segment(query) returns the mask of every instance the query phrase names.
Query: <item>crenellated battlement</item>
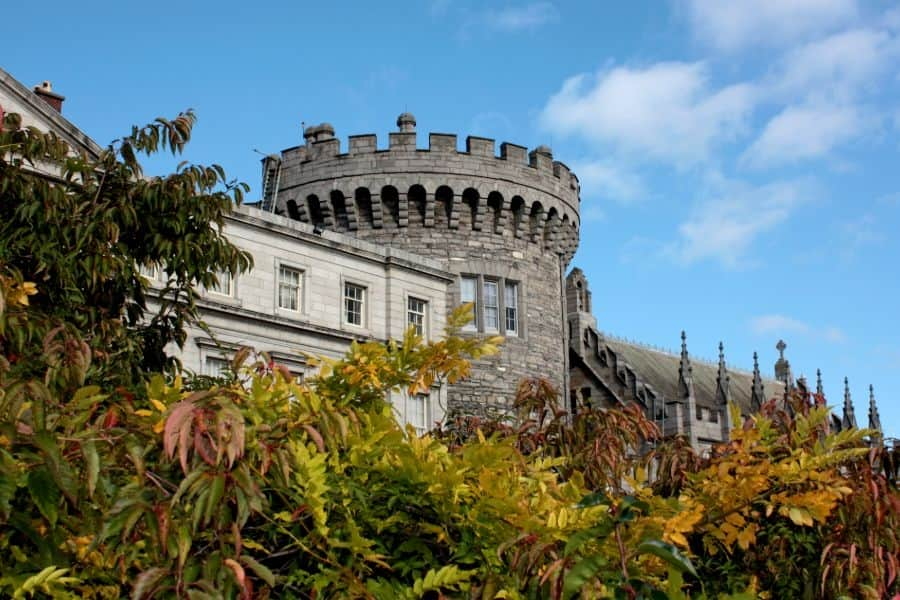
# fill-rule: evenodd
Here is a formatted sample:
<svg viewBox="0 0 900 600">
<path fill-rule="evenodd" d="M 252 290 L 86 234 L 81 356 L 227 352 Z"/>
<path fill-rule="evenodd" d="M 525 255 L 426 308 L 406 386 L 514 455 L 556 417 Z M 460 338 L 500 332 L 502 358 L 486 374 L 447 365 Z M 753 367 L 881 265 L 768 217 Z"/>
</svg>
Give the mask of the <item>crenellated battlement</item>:
<svg viewBox="0 0 900 600">
<path fill-rule="evenodd" d="M 282 152 L 276 210 L 298 219 L 349 232 L 365 229 L 444 226 L 462 233 L 465 229 L 534 242 L 571 258 L 577 246 L 580 223 L 578 178 L 564 163 L 554 160 L 550 148 L 542 145 L 532 149 L 503 141 L 498 148 L 494 139 L 474 136 L 465 137 L 465 150 L 459 150 L 457 134 L 429 133 L 427 148 L 419 148 L 414 117 L 407 112 L 398 119 L 399 131 L 389 133 L 387 149 L 379 149 L 376 134 L 350 135 L 345 153 L 330 124 L 311 126 L 304 131 L 305 144 Z"/>
<path fill-rule="evenodd" d="M 458 134 L 432 133 L 428 134 L 428 148 L 418 149 L 416 132 L 390 132 L 388 149 L 378 149 L 377 134 L 359 134 L 349 136 L 347 152 L 342 154 L 340 138 L 332 137 L 314 139 L 305 145 L 283 151 L 283 158 L 302 162 L 337 160 L 368 155 L 381 155 L 387 160 L 401 157 L 396 154 L 425 153 L 437 155 L 452 154 L 461 157 L 471 157 L 494 160 L 520 167 L 527 166 L 544 175 L 556 178 L 575 192 L 576 200 L 581 187 L 576 175 L 562 162 L 553 160 L 550 148 L 542 145 L 530 151 L 526 147 L 503 141 L 497 154 L 495 139 L 469 135 L 465 138 L 465 151 L 458 150 Z M 327 123 L 319 127 L 331 127 Z"/>
</svg>

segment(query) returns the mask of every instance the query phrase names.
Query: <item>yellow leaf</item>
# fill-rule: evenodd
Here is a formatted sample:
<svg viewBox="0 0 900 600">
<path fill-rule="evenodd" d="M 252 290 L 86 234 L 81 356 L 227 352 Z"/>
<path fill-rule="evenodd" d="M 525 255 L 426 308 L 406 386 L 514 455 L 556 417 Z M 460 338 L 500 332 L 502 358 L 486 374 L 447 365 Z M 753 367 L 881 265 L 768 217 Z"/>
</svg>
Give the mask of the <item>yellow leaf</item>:
<svg viewBox="0 0 900 600">
<path fill-rule="evenodd" d="M 747 550 L 756 540 L 755 534 L 757 525 L 751 524 L 741 531 L 737 538 L 738 545 L 744 550 Z"/>
<path fill-rule="evenodd" d="M 165 412 L 167 408 L 163 403 L 158 400 L 154 399 L 150 399 L 151 404 L 160 412 Z"/>
<path fill-rule="evenodd" d="M 153 412 L 147 409 L 137 409 L 139 410 L 135 410 L 135 414 L 142 417 L 148 417 L 153 415 Z"/>
</svg>

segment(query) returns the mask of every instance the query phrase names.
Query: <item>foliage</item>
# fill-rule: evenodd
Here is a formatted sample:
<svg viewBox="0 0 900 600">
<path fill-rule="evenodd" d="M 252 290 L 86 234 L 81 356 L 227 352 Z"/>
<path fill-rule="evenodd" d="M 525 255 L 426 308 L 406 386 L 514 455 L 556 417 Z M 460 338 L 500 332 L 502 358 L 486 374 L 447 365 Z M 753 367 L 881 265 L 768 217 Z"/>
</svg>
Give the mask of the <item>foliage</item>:
<svg viewBox="0 0 900 600">
<path fill-rule="evenodd" d="M 456 418 L 422 438 L 397 424 L 389 398 L 451 384 L 470 373 L 469 359 L 495 353 L 501 340 L 459 335 L 471 311 L 463 306 L 449 317 L 446 338 L 427 344 L 411 329 L 400 342 L 353 344 L 342 360 L 322 360 L 320 374 L 301 383 L 267 356 L 241 349 L 230 366 L 231 377 L 216 382 L 152 376 L 140 390 L 130 386 L 158 359 L 162 341 L 179 340 L 184 323 L 194 315 L 194 285 L 214 282 L 213 269 L 241 270 L 247 259 L 220 236 L 220 219 L 241 188 L 214 190 L 223 180 L 220 170 L 188 167 L 166 178 L 143 180 L 133 152 L 182 147 L 192 119 L 188 117 L 135 130 L 97 160 L 72 155 L 53 137 L 22 129 L 8 116 L 0 139 L 14 151 L 3 159 L 0 294 L 0 595 L 18 598 L 470 598 L 672 598 L 888 597 L 897 592 L 899 498 L 896 486 L 897 454 L 884 451 L 874 431 L 830 432 L 827 411 L 800 397 L 782 411 L 774 401 L 743 423 L 736 417 L 730 440 L 700 457 L 681 438 L 663 440 L 640 406 L 581 408 L 571 416 L 559 408 L 559 393 L 543 380 L 524 380 L 515 393 L 510 419 Z M 170 279 L 160 311 L 149 317 L 140 266 L 162 263 Z M 47 235 L 59 229 L 58 249 L 19 243 L 13 224 L 31 223 Z M 22 167 L 64 161 L 59 180 L 42 179 Z M 135 223 L 151 208 L 168 219 Z M 63 209 L 76 216 L 77 228 L 64 224 Z"/>
<path fill-rule="evenodd" d="M 698 570 L 709 591 L 725 591 L 752 584 L 778 598 L 852 597 L 869 598 L 888 597 L 898 592 L 897 569 L 900 547 L 897 537 L 900 494 L 878 468 L 878 459 L 886 454 L 880 445 L 868 446 L 873 432 L 862 430 L 829 431 L 829 410 L 799 396 L 792 398 L 791 410 L 779 410 L 780 402 L 769 401 L 760 413 L 742 424 L 737 420 L 729 442 L 715 447 L 708 458 L 679 461 L 685 468 L 674 477 L 687 481 L 678 494 L 679 514 L 668 524 L 667 539 L 699 556 Z"/>
<path fill-rule="evenodd" d="M 250 256 L 234 247 L 221 233 L 224 218 L 234 203 L 240 204 L 246 185 L 227 181 L 222 167 L 180 164 L 176 172 L 159 177 L 144 177 L 138 158 L 168 150 L 179 155 L 189 140 L 195 116 L 189 111 L 172 120 L 160 119 L 112 143 L 97 156 L 72 148 L 54 134 L 22 126 L 19 114 L 7 113 L 0 124 L 0 267 L 5 277 L 17 283 L 25 296 L 13 294 L 7 301 L 30 303 L 30 311 L 7 316 L 8 324 L 0 334 L 0 346 L 14 371 L 34 376 L 35 354 L 49 331 L 62 326 L 69 336 L 77 331 L 92 352 L 89 380 L 124 386 L 140 381 L 141 371 L 159 371 L 165 364 L 164 345 L 184 342 L 186 324 L 196 319 L 196 285 L 214 285 L 218 272 L 229 271 L 234 274 L 250 267 Z M 159 269 L 165 276 L 163 299 L 149 310 L 147 302 L 148 281 L 140 269 Z"/>
</svg>

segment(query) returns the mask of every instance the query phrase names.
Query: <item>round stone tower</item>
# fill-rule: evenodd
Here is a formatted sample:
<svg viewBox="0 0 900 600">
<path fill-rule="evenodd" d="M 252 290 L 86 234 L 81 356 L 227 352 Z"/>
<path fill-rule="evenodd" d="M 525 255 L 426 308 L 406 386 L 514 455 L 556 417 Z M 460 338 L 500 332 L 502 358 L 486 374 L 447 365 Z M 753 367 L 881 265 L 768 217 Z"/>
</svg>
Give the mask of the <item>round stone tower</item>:
<svg viewBox="0 0 900 600">
<path fill-rule="evenodd" d="M 398 131 L 389 134 L 388 149 L 378 149 L 375 135 L 351 135 L 347 152 L 343 154 L 331 124 L 314 125 L 304 130 L 305 144 L 282 152 L 274 211 L 311 224 L 439 260 L 457 279 L 448 291 L 450 305 L 472 300 L 476 308 L 471 331 L 506 336 L 500 355 L 477 361 L 468 380 L 448 389 L 449 408 L 478 414 L 488 407 L 508 407 L 521 377 L 544 376 L 562 390 L 566 379 L 567 346 L 563 276 L 579 241 L 579 181 L 565 165 L 553 159 L 550 148 L 541 145 L 530 152 L 524 147 L 503 142 L 497 156 L 493 139 L 467 136 L 465 152 L 457 150 L 457 135 L 429 133 L 427 149 L 417 149 L 416 118 L 407 112 L 397 118 Z"/>
</svg>

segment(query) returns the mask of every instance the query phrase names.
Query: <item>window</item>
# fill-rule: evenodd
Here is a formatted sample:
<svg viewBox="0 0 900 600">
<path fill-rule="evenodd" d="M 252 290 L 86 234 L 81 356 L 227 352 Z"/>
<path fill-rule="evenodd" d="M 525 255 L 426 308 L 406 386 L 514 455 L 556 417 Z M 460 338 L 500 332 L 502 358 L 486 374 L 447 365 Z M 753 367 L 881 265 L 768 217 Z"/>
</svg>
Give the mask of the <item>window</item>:
<svg viewBox="0 0 900 600">
<path fill-rule="evenodd" d="M 227 376 L 229 367 L 228 361 L 222 358 L 218 357 L 207 356 L 205 362 L 205 374 L 214 377 L 222 377 Z"/>
<path fill-rule="evenodd" d="M 484 327 L 486 331 L 497 331 L 499 327 L 498 287 L 497 281 L 485 281 L 483 291 Z"/>
<path fill-rule="evenodd" d="M 421 336 L 425 336 L 426 326 L 426 316 L 428 303 L 424 300 L 412 297 L 408 298 L 407 320 L 409 325 L 414 327 L 417 335 Z"/>
<path fill-rule="evenodd" d="M 464 328 L 468 331 L 478 331 L 522 338 L 523 333 L 519 318 L 521 313 L 521 282 L 498 277 L 463 275 L 460 279 L 460 303 L 472 303 L 474 321 Z"/>
<path fill-rule="evenodd" d="M 215 294 L 226 296 L 233 296 L 233 279 L 230 272 L 226 271 L 221 271 L 216 273 L 218 283 L 208 288 L 209 291 Z"/>
<path fill-rule="evenodd" d="M 472 277 L 462 276 L 460 282 L 460 293 L 461 303 L 472 303 L 472 321 L 465 326 L 464 329 L 474 331 L 477 327 L 475 307 L 476 297 L 477 282 L 476 278 Z"/>
<path fill-rule="evenodd" d="M 279 266 L 278 277 L 278 308 L 298 312 L 301 310 L 301 284 L 302 272 L 296 269 L 284 266 Z"/>
<path fill-rule="evenodd" d="M 518 283 L 506 282 L 504 288 L 505 292 L 504 299 L 505 321 L 505 331 L 507 335 L 518 335 Z"/>
<path fill-rule="evenodd" d="M 363 326 L 363 320 L 365 296 L 365 288 L 354 284 L 344 283 L 344 317 L 347 324 L 358 326 Z"/>
<path fill-rule="evenodd" d="M 161 270 L 156 264 L 152 264 L 148 265 L 142 265 L 139 267 L 139 271 L 141 274 L 152 282 L 160 280 L 162 275 Z"/>
<path fill-rule="evenodd" d="M 429 426 L 429 396 L 426 394 L 419 394 L 412 396 L 407 397 L 406 422 L 414 427 L 418 436 L 424 435 L 427 431 Z"/>
</svg>

